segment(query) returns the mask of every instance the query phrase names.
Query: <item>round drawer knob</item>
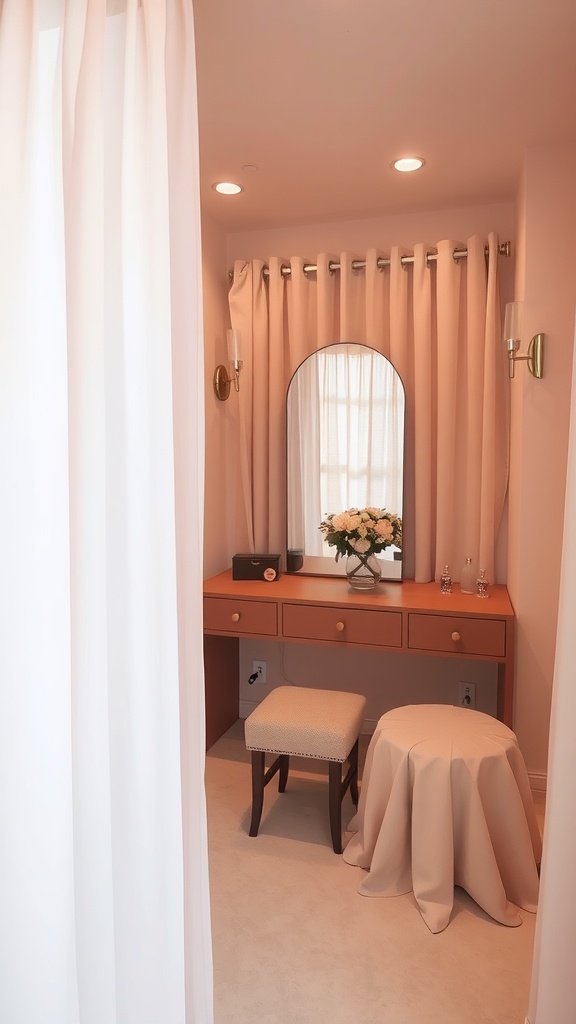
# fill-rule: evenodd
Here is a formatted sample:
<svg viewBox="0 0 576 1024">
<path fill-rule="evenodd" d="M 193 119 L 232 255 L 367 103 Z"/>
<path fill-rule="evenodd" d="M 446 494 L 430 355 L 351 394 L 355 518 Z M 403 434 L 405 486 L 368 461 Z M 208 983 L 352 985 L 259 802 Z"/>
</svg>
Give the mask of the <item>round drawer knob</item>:
<svg viewBox="0 0 576 1024">
<path fill-rule="evenodd" d="M 238 622 L 240 619 L 240 613 L 236 612 L 231 615 L 232 622 Z"/>
<path fill-rule="evenodd" d="M 461 636 L 459 632 L 455 631 L 451 633 L 451 639 L 456 642 L 460 640 Z"/>
<path fill-rule="evenodd" d="M 344 631 L 345 627 L 345 623 L 339 620 L 336 624 L 336 630 L 340 632 Z"/>
</svg>

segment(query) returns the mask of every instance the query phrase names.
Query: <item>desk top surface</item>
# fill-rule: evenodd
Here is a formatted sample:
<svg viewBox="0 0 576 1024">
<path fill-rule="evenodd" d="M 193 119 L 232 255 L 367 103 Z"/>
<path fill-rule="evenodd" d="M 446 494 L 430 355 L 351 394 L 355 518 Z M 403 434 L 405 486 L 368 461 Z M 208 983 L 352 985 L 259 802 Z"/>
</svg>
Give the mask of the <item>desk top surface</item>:
<svg viewBox="0 0 576 1024">
<path fill-rule="evenodd" d="M 383 610 L 424 612 L 437 614 L 477 616 L 483 618 L 514 618 L 514 612 L 506 587 L 502 585 L 490 585 L 488 599 L 461 593 L 458 584 L 454 585 L 452 593 L 447 595 L 441 594 L 438 583 L 417 583 L 411 580 L 395 581 L 383 581 L 372 592 L 359 592 L 350 587 L 344 577 L 326 577 L 283 574 L 273 582 L 233 580 L 231 570 L 226 571 L 204 581 L 204 596 L 304 603 L 314 605 L 320 604 Z"/>
</svg>

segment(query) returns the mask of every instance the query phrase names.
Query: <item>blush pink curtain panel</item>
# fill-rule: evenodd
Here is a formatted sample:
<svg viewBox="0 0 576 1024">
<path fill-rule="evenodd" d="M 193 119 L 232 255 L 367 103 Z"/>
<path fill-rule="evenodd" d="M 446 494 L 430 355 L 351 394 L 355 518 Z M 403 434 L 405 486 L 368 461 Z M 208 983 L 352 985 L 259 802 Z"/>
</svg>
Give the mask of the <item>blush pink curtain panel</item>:
<svg viewBox="0 0 576 1024">
<path fill-rule="evenodd" d="M 0 265 L 3 293 L 0 311 L 0 762 L 0 1020 L 10 1024 L 201 1024 L 212 1021 L 212 976 L 204 787 L 204 722 L 202 646 L 203 370 L 196 92 L 192 8 L 189 0 L 24 0 L 0 3 Z"/>
<path fill-rule="evenodd" d="M 231 325 L 242 332 L 244 364 L 239 398 L 240 436 L 247 538 L 256 551 L 283 551 L 285 547 L 285 395 L 292 373 L 312 351 L 339 341 L 364 343 L 388 357 L 402 376 L 406 391 L 406 447 L 404 513 L 404 576 L 423 582 L 439 577 L 444 564 L 449 563 L 456 580 L 467 556 L 486 569 L 488 579 L 494 581 L 495 548 L 504 505 L 508 467 L 508 423 L 505 352 L 502 343 L 498 277 L 498 238 L 493 235 L 415 245 L 413 253 L 395 246 L 388 255 L 373 249 L 364 254 L 321 254 L 314 258 L 268 259 L 269 276 L 263 276 L 264 261 L 236 261 L 229 297 Z M 466 258 L 454 259 L 454 250 L 468 249 Z M 303 267 L 313 261 L 318 271 L 304 274 Z M 380 256 L 391 259 L 388 267 L 378 268 Z M 366 260 L 365 269 L 354 268 L 356 260 Z M 414 255 L 413 263 L 401 263 L 405 255 Z M 435 262 L 426 259 L 429 251 L 438 254 Z M 340 271 L 331 271 L 330 262 L 340 263 Z M 288 264 L 290 275 L 281 273 Z"/>
</svg>

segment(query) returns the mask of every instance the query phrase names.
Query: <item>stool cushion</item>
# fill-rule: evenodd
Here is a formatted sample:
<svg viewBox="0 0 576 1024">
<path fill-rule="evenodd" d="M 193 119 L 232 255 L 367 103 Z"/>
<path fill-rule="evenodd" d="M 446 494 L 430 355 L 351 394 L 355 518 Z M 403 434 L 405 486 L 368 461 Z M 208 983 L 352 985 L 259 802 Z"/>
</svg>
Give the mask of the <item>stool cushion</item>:
<svg viewBox="0 0 576 1024">
<path fill-rule="evenodd" d="M 272 690 L 245 720 L 245 737 L 247 749 L 314 758 L 344 763 L 357 739 L 363 722 L 366 699 L 361 695 L 354 693 L 308 688 L 297 686 L 281 686 Z"/>
</svg>

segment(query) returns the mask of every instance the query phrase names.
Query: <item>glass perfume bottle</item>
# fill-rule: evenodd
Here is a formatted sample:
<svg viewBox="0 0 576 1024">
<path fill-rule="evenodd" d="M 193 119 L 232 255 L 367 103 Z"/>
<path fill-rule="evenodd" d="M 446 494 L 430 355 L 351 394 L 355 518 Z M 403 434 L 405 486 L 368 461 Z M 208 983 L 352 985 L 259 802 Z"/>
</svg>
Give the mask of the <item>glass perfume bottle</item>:
<svg viewBox="0 0 576 1024">
<path fill-rule="evenodd" d="M 469 594 L 475 594 L 477 590 L 476 579 L 476 575 L 472 563 L 471 557 L 467 557 L 465 564 L 461 570 L 460 579 L 460 589 L 462 593 Z"/>
<path fill-rule="evenodd" d="M 481 569 L 479 574 L 476 585 L 476 593 L 478 597 L 484 598 L 488 598 L 488 582 L 486 578 L 485 570 Z"/>
<path fill-rule="evenodd" d="M 452 579 L 450 574 L 448 565 L 445 565 L 442 574 L 440 578 L 440 592 L 443 594 L 448 594 L 452 592 Z"/>
</svg>

